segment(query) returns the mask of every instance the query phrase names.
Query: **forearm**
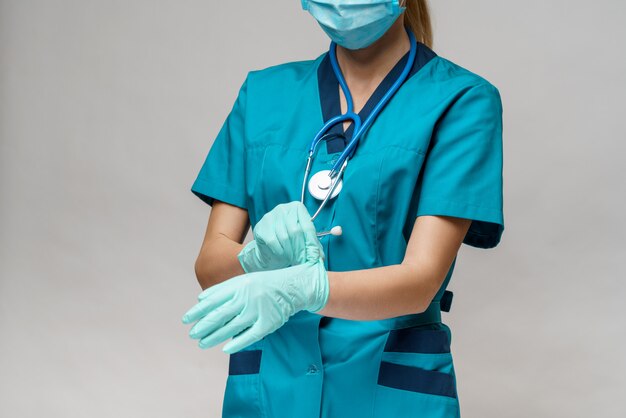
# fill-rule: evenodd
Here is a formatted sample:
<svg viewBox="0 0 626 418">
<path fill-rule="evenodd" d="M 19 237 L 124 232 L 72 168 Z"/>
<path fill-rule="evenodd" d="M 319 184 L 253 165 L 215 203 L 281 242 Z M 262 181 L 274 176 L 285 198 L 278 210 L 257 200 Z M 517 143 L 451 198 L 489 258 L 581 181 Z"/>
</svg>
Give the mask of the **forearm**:
<svg viewBox="0 0 626 418">
<path fill-rule="evenodd" d="M 198 281 L 203 290 L 213 285 L 238 275 L 245 273 L 237 257 L 244 245 L 234 241 L 226 236 L 221 234 L 217 234 L 204 244 L 196 261 L 195 266 L 195 272 Z"/>
<path fill-rule="evenodd" d="M 318 312 L 321 315 L 353 320 L 375 320 L 422 312 L 426 309 L 441 285 L 443 278 L 439 272 L 435 273 L 433 269 L 425 265 L 421 266 L 414 264 L 399 264 L 382 267 L 344 272 L 328 272 L 330 288 L 328 303 L 324 309 Z"/>
</svg>

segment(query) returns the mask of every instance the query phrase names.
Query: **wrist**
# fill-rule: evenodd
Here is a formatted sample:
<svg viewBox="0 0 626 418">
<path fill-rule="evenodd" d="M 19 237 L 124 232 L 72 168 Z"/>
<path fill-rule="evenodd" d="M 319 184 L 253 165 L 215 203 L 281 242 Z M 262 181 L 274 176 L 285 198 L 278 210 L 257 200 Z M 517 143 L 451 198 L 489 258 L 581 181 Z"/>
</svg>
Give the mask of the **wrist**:
<svg viewBox="0 0 626 418">
<path fill-rule="evenodd" d="M 318 270 L 316 274 L 316 280 L 314 280 L 315 285 L 313 292 L 314 298 L 313 296 L 312 306 L 308 310 L 313 313 L 316 313 L 324 309 L 328 302 L 330 294 L 330 286 L 328 274 L 323 264 L 320 259 L 315 265 Z"/>
</svg>

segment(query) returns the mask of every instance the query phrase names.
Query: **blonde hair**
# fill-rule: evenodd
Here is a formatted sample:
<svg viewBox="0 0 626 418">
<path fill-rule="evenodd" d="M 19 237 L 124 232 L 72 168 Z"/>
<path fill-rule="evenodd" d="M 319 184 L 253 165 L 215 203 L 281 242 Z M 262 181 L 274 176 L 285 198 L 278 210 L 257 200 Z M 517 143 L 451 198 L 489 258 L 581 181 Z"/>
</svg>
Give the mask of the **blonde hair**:
<svg viewBox="0 0 626 418">
<path fill-rule="evenodd" d="M 416 37 L 416 40 L 431 48 L 433 44 L 433 37 L 431 20 L 427 0 L 406 0 L 406 9 L 404 13 L 404 24 L 409 27 Z"/>
</svg>

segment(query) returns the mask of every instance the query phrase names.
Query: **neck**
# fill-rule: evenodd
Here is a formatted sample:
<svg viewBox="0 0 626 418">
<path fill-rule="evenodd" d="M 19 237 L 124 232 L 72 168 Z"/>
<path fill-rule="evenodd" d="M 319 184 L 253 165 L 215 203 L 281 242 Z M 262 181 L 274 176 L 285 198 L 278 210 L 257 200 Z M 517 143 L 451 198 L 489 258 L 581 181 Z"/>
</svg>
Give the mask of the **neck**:
<svg viewBox="0 0 626 418">
<path fill-rule="evenodd" d="M 351 50 L 337 45 L 337 59 L 347 83 L 376 83 L 384 77 L 404 54 L 410 50 L 410 40 L 404 28 L 404 15 L 401 15 L 382 37 L 366 48 L 355 50 Z"/>
</svg>

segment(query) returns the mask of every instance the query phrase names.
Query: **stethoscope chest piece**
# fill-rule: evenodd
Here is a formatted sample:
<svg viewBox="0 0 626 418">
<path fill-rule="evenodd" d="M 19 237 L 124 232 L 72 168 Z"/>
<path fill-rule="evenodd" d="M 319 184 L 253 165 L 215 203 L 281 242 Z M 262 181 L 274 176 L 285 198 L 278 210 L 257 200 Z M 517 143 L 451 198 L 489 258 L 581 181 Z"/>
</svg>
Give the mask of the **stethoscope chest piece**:
<svg viewBox="0 0 626 418">
<path fill-rule="evenodd" d="M 309 192 L 315 199 L 320 200 L 324 200 L 327 196 L 332 186 L 333 179 L 329 176 L 330 170 L 322 170 L 312 175 L 308 183 L 308 188 Z M 331 199 L 338 195 L 342 188 L 342 179 L 339 179 L 339 182 L 335 188 L 331 196 Z"/>
</svg>

